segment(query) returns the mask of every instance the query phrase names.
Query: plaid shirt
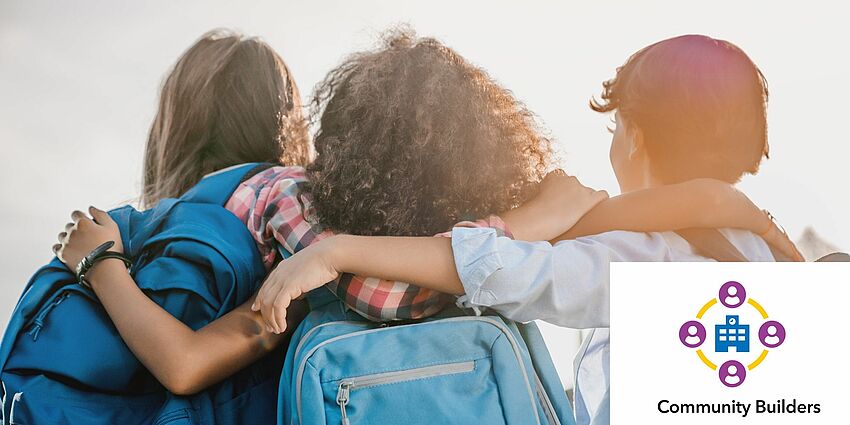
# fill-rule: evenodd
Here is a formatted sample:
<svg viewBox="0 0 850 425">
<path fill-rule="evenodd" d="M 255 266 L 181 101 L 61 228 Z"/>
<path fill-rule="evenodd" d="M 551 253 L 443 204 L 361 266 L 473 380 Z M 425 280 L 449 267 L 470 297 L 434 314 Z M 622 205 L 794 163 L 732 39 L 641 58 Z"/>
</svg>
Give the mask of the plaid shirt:
<svg viewBox="0 0 850 425">
<path fill-rule="evenodd" d="M 331 231 L 322 228 L 316 218 L 309 193 L 302 189 L 307 180 L 302 167 L 283 167 L 277 166 L 261 172 L 242 183 L 227 202 L 226 207 L 244 222 L 256 240 L 266 268 L 271 270 L 278 255 L 278 249 L 292 255 L 313 243 L 333 235 Z M 343 274 L 337 280 L 327 283 L 327 287 L 349 307 L 366 318 L 376 321 L 386 321 L 424 318 L 435 314 L 447 305 L 454 302 L 454 297 L 431 290 L 400 282 Z M 490 227 L 496 229 L 498 234 L 510 236 L 505 224 L 498 216 L 493 215 L 483 220 L 460 223 L 456 226 L 471 227 Z M 444 233 L 437 236 L 450 237 L 451 233 Z"/>
</svg>

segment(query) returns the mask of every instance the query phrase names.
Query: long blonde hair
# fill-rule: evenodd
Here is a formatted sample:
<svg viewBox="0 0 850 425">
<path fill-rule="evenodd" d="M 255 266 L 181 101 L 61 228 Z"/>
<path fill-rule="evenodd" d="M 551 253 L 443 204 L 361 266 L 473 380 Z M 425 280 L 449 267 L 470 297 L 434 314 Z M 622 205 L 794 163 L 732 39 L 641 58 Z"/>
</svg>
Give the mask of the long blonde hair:
<svg viewBox="0 0 850 425">
<path fill-rule="evenodd" d="M 205 34 L 180 57 L 163 84 L 157 112 L 150 130 L 145 152 L 143 182 L 142 206 L 150 207 L 163 198 L 179 196 L 195 184 L 206 174 L 219 169 L 246 162 L 269 162 L 290 165 L 307 165 L 311 150 L 299 92 L 284 61 L 268 44 L 256 38 L 248 38 L 228 30 L 214 30 Z"/>
</svg>

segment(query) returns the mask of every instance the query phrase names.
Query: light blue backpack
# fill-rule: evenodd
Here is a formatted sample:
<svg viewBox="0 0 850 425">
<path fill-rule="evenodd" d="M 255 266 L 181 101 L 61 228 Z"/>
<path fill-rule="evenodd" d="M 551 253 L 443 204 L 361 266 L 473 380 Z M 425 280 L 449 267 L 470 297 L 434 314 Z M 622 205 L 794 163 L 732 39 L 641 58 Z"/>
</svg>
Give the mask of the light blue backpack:
<svg viewBox="0 0 850 425">
<path fill-rule="evenodd" d="M 295 332 L 289 347 L 279 390 L 278 423 L 291 425 L 324 424 L 360 425 L 365 424 L 513 424 L 522 425 L 545 424 L 575 424 L 571 407 L 539 331 L 534 324 L 519 324 L 494 315 L 470 316 L 457 309 L 443 313 L 440 317 L 422 321 L 393 324 L 368 322 L 348 310 L 340 302 L 329 302 L 311 312 Z"/>
</svg>

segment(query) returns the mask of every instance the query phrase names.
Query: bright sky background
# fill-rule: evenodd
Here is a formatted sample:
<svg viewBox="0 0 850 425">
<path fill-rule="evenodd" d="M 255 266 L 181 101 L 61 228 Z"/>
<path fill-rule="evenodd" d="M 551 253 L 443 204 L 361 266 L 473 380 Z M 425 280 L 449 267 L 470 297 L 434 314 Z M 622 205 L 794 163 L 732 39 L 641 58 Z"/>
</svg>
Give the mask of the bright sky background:
<svg viewBox="0 0 850 425">
<path fill-rule="evenodd" d="M 618 188 L 606 157 L 611 136 L 606 132 L 607 118 L 589 110 L 586 103 L 632 52 L 655 41 L 686 33 L 700 33 L 735 42 L 761 67 L 770 84 L 769 128 L 772 159 L 765 163 L 759 176 L 745 179 L 741 186 L 759 205 L 772 211 L 795 238 L 806 225 L 813 225 L 827 240 L 850 250 L 849 141 L 847 130 L 850 66 L 847 43 L 850 38 L 847 5 L 815 1 L 797 2 L 713 1 L 709 2 L 657 1 L 554 2 L 532 1 L 377 1 L 231 2 L 215 1 L 59 2 L 3 0 L 0 4 L 0 210 L 0 317 L 7 317 L 30 273 L 51 257 L 50 248 L 72 209 L 89 206 L 112 207 L 138 196 L 143 148 L 162 77 L 180 54 L 200 35 L 213 27 L 232 27 L 265 38 L 285 58 L 305 97 L 329 69 L 353 50 L 371 47 L 380 31 L 395 23 L 410 23 L 420 35 L 437 37 L 498 79 L 539 115 L 558 141 L 565 169 L 589 185 L 616 193 Z M 575 336 L 546 328 L 563 379 L 568 381 Z"/>
</svg>

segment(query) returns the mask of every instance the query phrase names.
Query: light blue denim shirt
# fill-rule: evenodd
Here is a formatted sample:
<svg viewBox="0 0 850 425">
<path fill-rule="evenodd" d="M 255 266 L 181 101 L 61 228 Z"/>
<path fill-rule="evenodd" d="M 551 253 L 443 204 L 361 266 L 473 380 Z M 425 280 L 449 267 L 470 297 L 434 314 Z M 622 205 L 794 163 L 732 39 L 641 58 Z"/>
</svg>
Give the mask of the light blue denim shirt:
<svg viewBox="0 0 850 425">
<path fill-rule="evenodd" d="M 452 243 L 457 270 L 465 289 L 465 295 L 458 298 L 458 305 L 480 311 L 484 308 L 490 308 L 510 319 L 520 321 L 542 320 L 560 326 L 581 329 L 593 329 L 582 345 L 575 360 L 575 406 L 576 420 L 579 425 L 609 425 L 609 262 L 672 261 L 713 261 L 695 254 L 687 242 L 673 232 L 657 233 L 613 232 L 562 242 L 552 245 L 547 242 L 525 242 L 497 236 L 495 230 L 484 228 L 457 228 L 452 231 Z M 751 261 L 775 261 L 769 248 L 762 239 L 747 231 L 723 229 L 722 233 Z"/>
</svg>

